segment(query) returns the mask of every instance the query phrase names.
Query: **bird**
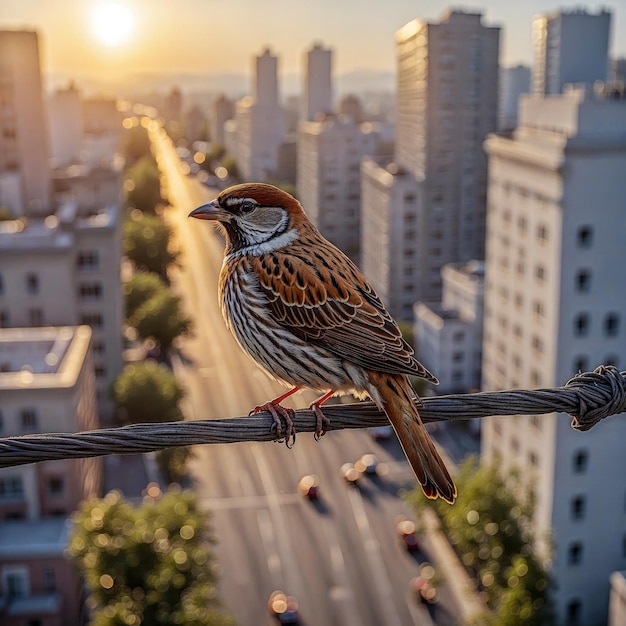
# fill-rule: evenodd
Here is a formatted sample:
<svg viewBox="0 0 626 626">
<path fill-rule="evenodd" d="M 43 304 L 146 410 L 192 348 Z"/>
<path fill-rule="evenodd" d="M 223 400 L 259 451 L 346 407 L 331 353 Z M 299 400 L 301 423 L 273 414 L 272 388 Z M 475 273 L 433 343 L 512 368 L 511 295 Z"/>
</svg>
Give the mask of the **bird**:
<svg viewBox="0 0 626 626">
<path fill-rule="evenodd" d="M 310 405 L 316 417 L 316 438 L 323 435 L 329 423 L 320 406 L 332 396 L 350 393 L 361 400 L 368 397 L 386 414 L 396 433 L 405 454 L 425 495 L 432 499 L 440 498 L 453 505 L 457 494 L 456 486 L 424 426 L 415 403 L 410 376 L 418 376 L 437 384 L 438 380 L 415 358 L 413 349 L 403 338 L 399 327 L 356 264 L 323 236 L 309 219 L 299 201 L 287 192 L 266 183 L 250 182 L 231 186 L 221 191 L 214 200 L 191 211 L 189 217 L 212 221 L 222 226 L 225 242 L 224 256 L 219 278 L 219 302 L 225 322 L 240 346 L 270 376 L 291 388 L 284 394 L 252 409 L 251 414 L 266 410 L 272 414 L 280 436 L 280 417 L 285 420 L 288 444 L 290 435 L 295 436 L 289 415 L 294 412 L 280 403 L 299 389 L 311 389 L 323 395 Z"/>
</svg>

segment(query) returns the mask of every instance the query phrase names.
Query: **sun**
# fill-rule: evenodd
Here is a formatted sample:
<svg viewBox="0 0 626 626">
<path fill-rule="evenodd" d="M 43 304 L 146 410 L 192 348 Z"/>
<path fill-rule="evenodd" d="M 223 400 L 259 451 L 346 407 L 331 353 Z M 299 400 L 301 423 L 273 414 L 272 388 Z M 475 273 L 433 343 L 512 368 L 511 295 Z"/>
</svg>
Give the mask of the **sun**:
<svg viewBox="0 0 626 626">
<path fill-rule="evenodd" d="M 110 47 L 115 47 L 123 44 L 129 39 L 132 33 L 134 24 L 134 17 L 131 8 L 127 5 L 120 2 L 106 0 L 98 3 L 93 9 L 91 22 L 94 34 L 99 41 L 103 44 Z"/>
</svg>

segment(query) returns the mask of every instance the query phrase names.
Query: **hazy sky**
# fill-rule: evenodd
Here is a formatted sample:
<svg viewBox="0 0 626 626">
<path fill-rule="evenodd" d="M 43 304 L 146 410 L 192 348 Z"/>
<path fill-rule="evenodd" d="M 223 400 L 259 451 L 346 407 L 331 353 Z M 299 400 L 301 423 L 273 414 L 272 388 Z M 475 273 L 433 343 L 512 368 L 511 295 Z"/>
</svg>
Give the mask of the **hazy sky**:
<svg viewBox="0 0 626 626">
<path fill-rule="evenodd" d="M 501 25 L 501 60 L 506 64 L 521 62 L 529 63 L 531 59 L 531 23 L 534 15 L 562 7 L 585 6 L 594 12 L 604 5 L 612 11 L 611 53 L 626 57 L 626 0 L 608 0 L 568 4 L 558 0 L 484 0 L 465 4 L 457 0 L 450 4 L 434 0 L 64 0 L 0 0 L 0 28 L 33 28 L 39 30 L 43 72 L 77 77 L 86 74 L 114 77 L 137 71 L 230 72 L 250 74 L 251 57 L 268 45 L 280 56 L 280 72 L 295 73 L 301 70 L 303 53 L 316 40 L 334 49 L 335 72 L 340 73 L 356 69 L 393 70 L 395 65 L 394 32 L 413 17 L 436 21 L 449 5 L 482 12 L 487 25 Z M 106 16 L 100 19 L 100 32 L 95 31 L 93 16 L 100 5 L 113 3 L 130 8 L 131 24 L 124 12 L 113 16 L 111 25 Z"/>
</svg>

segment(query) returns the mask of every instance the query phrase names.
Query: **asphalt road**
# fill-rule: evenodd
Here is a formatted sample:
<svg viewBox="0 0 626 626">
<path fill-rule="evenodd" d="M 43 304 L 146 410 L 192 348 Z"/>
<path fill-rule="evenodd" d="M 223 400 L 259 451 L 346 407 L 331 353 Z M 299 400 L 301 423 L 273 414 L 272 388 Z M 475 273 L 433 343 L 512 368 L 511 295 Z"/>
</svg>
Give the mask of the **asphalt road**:
<svg viewBox="0 0 626 626">
<path fill-rule="evenodd" d="M 190 467 L 194 488 L 211 514 L 220 565 L 220 593 L 226 608 L 232 612 L 240 626 L 268 624 L 267 600 L 272 591 L 279 588 L 298 598 L 302 625 L 378 626 L 456 624 L 458 612 L 444 584 L 441 588 L 441 600 L 432 613 L 410 596 L 409 581 L 418 574 L 419 561 L 429 560 L 427 545 L 416 556 L 408 553 L 394 532 L 398 515 L 412 516 L 397 492 L 404 486 L 413 487 L 412 475 L 395 440 L 378 444 L 365 431 L 331 432 L 316 443 L 310 433 L 298 435 L 296 445 L 290 450 L 280 443 L 197 446 Z M 188 392 L 184 407 L 188 420 L 246 415 L 251 408 L 278 395 L 285 389 L 269 379 L 243 354 L 223 324 L 217 301 L 217 279 L 222 257 L 222 242 L 210 223 L 186 219 L 189 211 L 216 194 L 184 174 L 170 140 L 160 132 L 151 132 L 172 207 L 165 217 L 175 229 L 178 244 L 183 252 L 182 267 L 174 274 L 173 283 L 195 323 L 195 335 L 182 343 L 176 373 Z M 362 477 L 358 487 L 348 486 L 338 472 L 343 462 L 354 461 L 366 452 L 374 452 L 388 471 L 383 477 Z M 312 502 L 298 494 L 297 483 L 302 475 L 316 473 L 320 480 L 320 501 Z M 314 396 L 297 393 L 291 407 L 304 407 Z"/>
</svg>

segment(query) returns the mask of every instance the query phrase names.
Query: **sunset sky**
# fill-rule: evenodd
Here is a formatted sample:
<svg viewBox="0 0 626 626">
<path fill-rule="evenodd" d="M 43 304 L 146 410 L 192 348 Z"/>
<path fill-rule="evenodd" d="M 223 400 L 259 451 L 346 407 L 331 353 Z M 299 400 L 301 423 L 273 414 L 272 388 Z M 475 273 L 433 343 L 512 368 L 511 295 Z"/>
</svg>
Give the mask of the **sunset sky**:
<svg viewBox="0 0 626 626">
<path fill-rule="evenodd" d="M 335 49 L 335 72 L 340 73 L 358 69 L 393 70 L 395 65 L 394 32 L 412 18 L 438 19 L 448 6 L 464 6 L 469 9 L 482 11 L 487 24 L 502 26 L 501 58 L 504 63 L 531 62 L 531 24 L 533 15 L 563 6 L 581 6 L 580 2 L 566 4 L 558 0 L 484 0 L 464 5 L 458 1 L 451 4 L 434 0 L 263 0 L 6 0 L 0 0 L 0 28 L 26 28 L 39 30 L 43 72 L 75 78 L 90 75 L 111 76 L 139 72 L 231 72 L 249 75 L 252 57 L 268 45 L 280 56 L 281 73 L 295 73 L 301 70 L 303 52 L 316 40 Z M 626 56 L 626 0 L 605 0 L 584 5 L 594 11 L 603 6 L 613 12 L 611 50 L 613 55 Z M 93 20 L 102 9 L 97 28 Z"/>
</svg>

